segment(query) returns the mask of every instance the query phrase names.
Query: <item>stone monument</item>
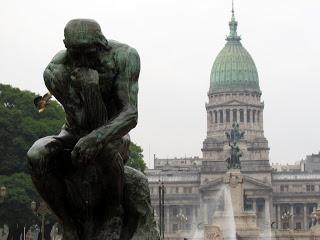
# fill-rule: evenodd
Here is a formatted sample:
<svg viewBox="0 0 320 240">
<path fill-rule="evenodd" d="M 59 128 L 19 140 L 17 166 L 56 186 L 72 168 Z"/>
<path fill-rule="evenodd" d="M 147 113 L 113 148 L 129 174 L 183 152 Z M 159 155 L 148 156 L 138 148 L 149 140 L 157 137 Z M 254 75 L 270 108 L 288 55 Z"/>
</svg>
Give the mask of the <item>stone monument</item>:
<svg viewBox="0 0 320 240">
<path fill-rule="evenodd" d="M 67 24 L 64 30 L 64 42 L 66 49 L 58 53 L 52 60 L 44 71 L 44 81 L 50 93 L 43 98 L 34 100 L 42 112 L 46 105 L 44 101 L 52 95 L 59 101 L 65 110 L 66 120 L 59 134 L 55 136 L 49 136 L 36 141 L 27 154 L 29 168 L 33 182 L 43 199 L 60 220 L 63 227 L 63 240 L 139 240 L 143 239 L 158 240 L 159 234 L 154 220 L 147 180 L 143 174 L 131 168 L 124 166 L 127 160 L 130 141 L 128 132 L 137 125 L 138 112 L 137 105 L 138 83 L 140 68 L 139 56 L 136 50 L 127 45 L 114 41 L 108 41 L 102 33 L 99 25 L 96 21 L 88 19 L 74 19 Z"/>
<path fill-rule="evenodd" d="M 233 128 L 228 132 L 226 134 L 229 144 L 230 150 L 230 157 L 226 161 L 228 170 L 223 179 L 224 186 L 225 190 L 224 195 L 224 210 L 215 211 L 213 218 L 214 220 L 214 224 L 222 223 L 223 234 L 226 239 L 235 239 L 237 235 L 245 238 L 243 239 L 258 239 L 259 235 L 259 230 L 257 226 L 255 213 L 251 211 L 244 211 L 244 197 L 243 176 L 241 172 L 241 164 L 240 159 L 242 155 L 238 145 L 240 140 L 244 137 L 244 132 L 239 132 L 239 124 L 235 122 L 232 126 Z M 233 208 L 231 209 L 225 209 L 227 208 Z"/>
</svg>

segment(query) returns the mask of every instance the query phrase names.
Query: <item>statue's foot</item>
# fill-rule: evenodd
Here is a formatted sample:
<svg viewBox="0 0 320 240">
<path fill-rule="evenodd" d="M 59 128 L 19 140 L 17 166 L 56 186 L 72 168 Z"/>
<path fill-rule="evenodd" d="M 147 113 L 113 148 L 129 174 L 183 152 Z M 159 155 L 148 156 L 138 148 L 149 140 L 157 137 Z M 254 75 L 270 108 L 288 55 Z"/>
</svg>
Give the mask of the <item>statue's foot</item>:
<svg viewBox="0 0 320 240">
<path fill-rule="evenodd" d="M 103 225 L 97 238 L 95 239 L 98 240 L 120 240 L 121 231 L 122 227 L 122 221 L 121 217 L 114 217 L 108 221 Z"/>
</svg>

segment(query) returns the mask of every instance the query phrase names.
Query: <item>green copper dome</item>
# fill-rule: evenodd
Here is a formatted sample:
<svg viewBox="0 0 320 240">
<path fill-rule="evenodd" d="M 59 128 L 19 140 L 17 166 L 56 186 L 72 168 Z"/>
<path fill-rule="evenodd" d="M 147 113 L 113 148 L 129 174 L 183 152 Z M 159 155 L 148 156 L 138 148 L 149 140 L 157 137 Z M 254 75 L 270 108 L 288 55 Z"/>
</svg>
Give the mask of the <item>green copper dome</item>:
<svg viewBox="0 0 320 240">
<path fill-rule="evenodd" d="M 210 83 L 210 92 L 240 91 L 256 91 L 260 92 L 259 82 L 257 69 L 254 62 L 252 58 L 248 52 L 242 45 L 240 41 L 242 39 L 237 34 L 237 22 L 234 16 L 234 12 L 232 9 L 232 18 L 230 22 L 229 21 L 230 33 L 226 38 L 227 42 L 225 46 L 218 55 L 214 62 L 211 72 Z"/>
</svg>

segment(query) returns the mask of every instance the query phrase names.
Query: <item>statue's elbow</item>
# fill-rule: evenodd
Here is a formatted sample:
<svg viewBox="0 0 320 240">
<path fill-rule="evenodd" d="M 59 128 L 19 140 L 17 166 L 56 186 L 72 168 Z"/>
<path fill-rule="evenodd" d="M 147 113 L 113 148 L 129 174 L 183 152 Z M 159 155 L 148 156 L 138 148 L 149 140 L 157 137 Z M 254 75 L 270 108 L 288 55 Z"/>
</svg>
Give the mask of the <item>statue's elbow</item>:
<svg viewBox="0 0 320 240">
<path fill-rule="evenodd" d="M 137 112 L 133 114 L 132 119 L 132 128 L 135 128 L 137 126 L 138 122 L 138 113 Z"/>
</svg>

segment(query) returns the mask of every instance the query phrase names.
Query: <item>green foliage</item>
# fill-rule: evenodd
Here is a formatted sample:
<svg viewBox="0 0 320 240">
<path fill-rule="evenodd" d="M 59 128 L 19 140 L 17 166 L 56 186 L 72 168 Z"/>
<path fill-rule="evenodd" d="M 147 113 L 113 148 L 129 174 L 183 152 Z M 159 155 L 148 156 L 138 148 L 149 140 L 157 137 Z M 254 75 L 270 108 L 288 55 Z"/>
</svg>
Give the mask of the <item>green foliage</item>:
<svg viewBox="0 0 320 240">
<path fill-rule="evenodd" d="M 142 153 L 143 151 L 141 147 L 131 142 L 130 146 L 129 147 L 129 158 L 127 164 L 129 166 L 136 169 L 142 171 L 140 172 L 144 172 L 146 165 L 143 159 L 143 155 Z"/>
<path fill-rule="evenodd" d="M 26 159 L 25 157 L 28 150 L 35 141 L 40 138 L 48 135 L 52 135 L 58 133 L 64 121 L 64 113 L 62 107 L 57 102 L 52 101 L 45 111 L 41 113 L 38 112 L 34 105 L 33 100 L 36 95 L 28 91 L 22 91 L 9 85 L 0 84 L 0 167 L 0 175 L 9 175 L 18 172 L 22 172 L 26 170 Z"/>
<path fill-rule="evenodd" d="M 17 173 L 10 176 L 0 176 L 0 186 L 5 186 L 7 189 L 7 193 L 4 200 L 0 205 L 0 224 L 6 223 L 12 226 L 13 224 L 26 225 L 30 225 L 38 221 L 38 218 L 34 214 L 31 209 L 31 203 L 34 199 L 35 201 L 39 200 L 39 196 L 33 186 L 30 176 L 24 173 Z"/>
<path fill-rule="evenodd" d="M 7 195 L 4 202 L 0 206 L 0 224 L 6 223 L 10 224 L 29 225 L 40 221 L 33 213 L 30 205 L 33 200 L 38 201 L 41 200 L 33 185 L 30 176 L 26 173 L 26 154 L 28 150 L 36 140 L 45 136 L 57 134 L 64 122 L 65 115 L 62 107 L 53 100 L 43 113 L 38 112 L 33 103 L 35 94 L 28 91 L 22 91 L 9 85 L 0 84 L 0 180 L 0 186 L 5 186 L 7 189 Z M 128 165 L 143 172 L 146 166 L 143 160 L 142 148 L 131 142 L 129 149 L 129 156 Z"/>
</svg>

